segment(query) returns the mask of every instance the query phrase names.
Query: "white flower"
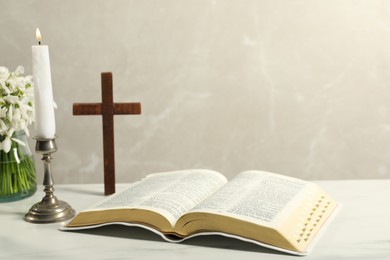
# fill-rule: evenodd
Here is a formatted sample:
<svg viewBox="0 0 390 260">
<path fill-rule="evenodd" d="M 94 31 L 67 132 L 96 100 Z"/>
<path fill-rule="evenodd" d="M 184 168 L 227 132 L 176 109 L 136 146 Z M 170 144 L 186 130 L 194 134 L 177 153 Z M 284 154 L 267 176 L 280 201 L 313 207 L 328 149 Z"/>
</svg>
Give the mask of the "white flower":
<svg viewBox="0 0 390 260">
<path fill-rule="evenodd" d="M 24 67 L 19 65 L 16 69 L 14 73 L 18 76 L 19 76 L 19 75 L 24 73 Z"/>
<path fill-rule="evenodd" d="M 30 75 L 23 77 L 24 69 L 22 66 L 18 66 L 14 72 L 11 72 L 5 67 L 0 66 L 0 149 L 7 153 L 12 149 L 12 142 L 24 145 L 21 141 L 13 137 L 14 132 L 24 130 L 27 135 L 29 135 L 28 126 L 34 122 L 34 115 L 33 102 L 34 98 L 32 76 Z"/>
<path fill-rule="evenodd" d="M 0 67 L 0 77 L 4 75 L 7 77 L 8 77 L 9 73 L 9 72 L 8 68 L 1 66 Z"/>
<path fill-rule="evenodd" d="M 7 132 L 8 128 L 4 121 L 1 119 L 0 120 L 0 135 L 3 135 Z"/>
<path fill-rule="evenodd" d="M 10 151 L 11 145 L 11 139 L 7 136 L 4 141 L 3 141 L 1 145 L 1 149 L 5 151 L 4 152 L 8 153 Z"/>
</svg>

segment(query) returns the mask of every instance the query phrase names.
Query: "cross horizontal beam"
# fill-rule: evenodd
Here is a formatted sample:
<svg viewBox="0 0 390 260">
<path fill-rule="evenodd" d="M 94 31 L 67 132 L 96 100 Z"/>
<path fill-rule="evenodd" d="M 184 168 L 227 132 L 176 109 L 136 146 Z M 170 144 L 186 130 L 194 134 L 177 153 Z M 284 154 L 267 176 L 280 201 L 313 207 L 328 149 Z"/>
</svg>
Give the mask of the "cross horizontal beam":
<svg viewBox="0 0 390 260">
<path fill-rule="evenodd" d="M 102 113 L 102 103 L 74 103 L 73 106 L 73 115 L 101 115 Z M 135 114 L 133 115 L 140 114 L 141 114 L 141 103 L 116 103 L 114 104 L 113 105 L 113 113 L 116 115 Z"/>
</svg>

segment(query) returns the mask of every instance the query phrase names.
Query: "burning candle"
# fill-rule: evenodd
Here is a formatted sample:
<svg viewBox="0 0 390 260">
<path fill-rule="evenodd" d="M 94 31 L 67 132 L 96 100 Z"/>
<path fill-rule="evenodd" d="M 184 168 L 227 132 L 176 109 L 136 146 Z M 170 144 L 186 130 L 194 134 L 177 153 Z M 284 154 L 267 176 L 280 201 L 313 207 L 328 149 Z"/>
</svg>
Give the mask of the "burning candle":
<svg viewBox="0 0 390 260">
<path fill-rule="evenodd" d="M 49 49 L 47 45 L 41 45 L 42 38 L 38 27 L 36 30 L 36 37 L 38 45 L 32 45 L 32 58 L 33 74 L 34 90 L 35 124 L 35 128 L 38 137 L 45 138 L 55 138 L 55 124 L 54 105 L 52 89 L 51 74 L 49 54 Z"/>
</svg>

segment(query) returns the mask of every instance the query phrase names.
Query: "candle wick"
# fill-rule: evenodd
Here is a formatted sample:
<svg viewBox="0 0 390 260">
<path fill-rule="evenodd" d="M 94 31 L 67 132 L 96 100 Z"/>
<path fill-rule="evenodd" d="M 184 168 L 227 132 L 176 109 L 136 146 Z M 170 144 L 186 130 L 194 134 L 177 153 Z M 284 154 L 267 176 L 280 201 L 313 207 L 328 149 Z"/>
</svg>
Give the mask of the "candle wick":
<svg viewBox="0 0 390 260">
<path fill-rule="evenodd" d="M 38 45 L 41 45 L 41 41 L 37 42 L 40 44 Z"/>
</svg>

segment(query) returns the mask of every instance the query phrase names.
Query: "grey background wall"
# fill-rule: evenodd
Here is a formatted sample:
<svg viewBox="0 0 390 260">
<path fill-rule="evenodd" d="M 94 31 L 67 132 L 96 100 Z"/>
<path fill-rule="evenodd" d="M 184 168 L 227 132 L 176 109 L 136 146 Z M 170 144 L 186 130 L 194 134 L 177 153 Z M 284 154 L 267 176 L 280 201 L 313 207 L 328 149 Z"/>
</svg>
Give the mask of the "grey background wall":
<svg viewBox="0 0 390 260">
<path fill-rule="evenodd" d="M 13 70 L 18 65 L 24 65 L 27 74 L 31 74 L 31 45 L 35 44 L 35 28 L 39 27 L 50 50 L 54 97 L 59 107 L 56 113 L 59 151 L 54 154 L 53 169 L 56 183 L 76 183 L 101 182 L 103 177 L 101 120 L 100 116 L 72 117 L 72 102 L 100 102 L 100 72 L 111 71 L 114 76 L 114 98 L 116 102 L 140 101 L 143 107 L 143 116 L 115 116 L 117 182 L 130 182 L 152 172 L 194 168 L 208 168 L 223 172 L 230 178 L 240 171 L 251 169 L 261 169 L 308 179 L 390 178 L 390 2 L 377 0 L 284 0 L 193 0 L 95 1 L 26 0 L 22 1 L 0 0 L 0 64 Z M 41 164 L 37 155 L 38 178 L 42 179 Z"/>
</svg>

